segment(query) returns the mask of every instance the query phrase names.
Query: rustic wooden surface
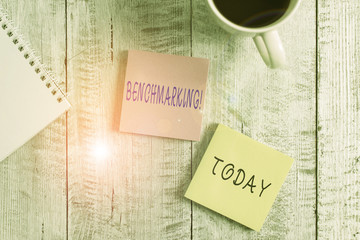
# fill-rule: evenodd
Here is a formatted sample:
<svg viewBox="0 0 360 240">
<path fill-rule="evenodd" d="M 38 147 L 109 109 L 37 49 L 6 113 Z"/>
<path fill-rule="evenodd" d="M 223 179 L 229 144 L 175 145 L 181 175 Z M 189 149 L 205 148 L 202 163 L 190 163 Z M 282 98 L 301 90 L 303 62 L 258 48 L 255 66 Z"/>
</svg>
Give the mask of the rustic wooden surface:
<svg viewBox="0 0 360 240">
<path fill-rule="evenodd" d="M 294 17 L 279 29 L 287 53 L 289 65 L 283 70 L 271 70 L 264 65 L 251 39 L 230 35 L 215 24 L 209 17 L 204 0 L 152 1 L 130 0 L 79 1 L 73 0 L 53 1 L 49 0 L 23 1 L 0 0 L 17 26 L 43 60 L 57 75 L 73 106 L 71 110 L 53 123 L 0 164 L 0 239 L 360 239 L 360 194 L 359 190 L 360 152 L 359 145 L 360 97 L 360 3 L 355 0 L 304 0 Z M 258 233 L 185 199 L 183 195 L 218 123 L 223 123 L 253 138 L 293 157 L 295 161 L 262 229 Z M 210 58 L 210 66 L 202 130 L 201 141 L 197 142 L 118 133 L 119 116 L 128 48 L 189 56 Z M 104 159 L 94 158 L 93 149 L 98 140 L 109 147 L 109 156 Z"/>
<path fill-rule="evenodd" d="M 322 0 L 319 5 L 318 52 L 318 133 L 318 149 L 317 153 L 318 177 L 318 233 L 319 239 L 360 239 L 360 132 L 359 128 L 360 120 L 360 39 L 359 35 L 360 29 L 360 1 L 328 1 Z"/>
</svg>

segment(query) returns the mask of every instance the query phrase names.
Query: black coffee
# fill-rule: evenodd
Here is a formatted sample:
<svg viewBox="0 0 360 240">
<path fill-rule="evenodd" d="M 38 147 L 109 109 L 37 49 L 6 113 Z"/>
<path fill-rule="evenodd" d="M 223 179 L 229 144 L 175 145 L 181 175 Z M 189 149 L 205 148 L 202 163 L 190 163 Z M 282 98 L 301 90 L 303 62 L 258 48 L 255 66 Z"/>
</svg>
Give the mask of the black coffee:
<svg viewBox="0 0 360 240">
<path fill-rule="evenodd" d="M 280 18 L 284 14 L 287 9 L 289 5 L 290 0 L 214 0 L 215 5 L 221 14 L 226 18 L 235 24 L 247 27 L 260 27 L 268 25 L 274 22 Z"/>
</svg>

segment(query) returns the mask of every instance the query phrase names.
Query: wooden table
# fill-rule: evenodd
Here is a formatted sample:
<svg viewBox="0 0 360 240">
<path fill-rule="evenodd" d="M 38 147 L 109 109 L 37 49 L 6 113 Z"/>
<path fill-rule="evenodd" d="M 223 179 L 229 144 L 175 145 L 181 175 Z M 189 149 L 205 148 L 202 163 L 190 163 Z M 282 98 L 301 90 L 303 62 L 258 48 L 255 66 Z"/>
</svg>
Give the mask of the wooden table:
<svg viewBox="0 0 360 240">
<path fill-rule="evenodd" d="M 360 2 L 356 0 L 303 0 L 299 10 L 292 19 L 279 29 L 288 57 L 288 68 L 273 71 L 264 65 L 251 39 L 229 35 L 210 19 L 204 0 L 106 0 L 102 1 L 48 0 L 20 1 L 0 0 L 22 33 L 42 59 L 56 74 L 72 105 L 72 109 L 50 125 L 0 164 L 0 239 L 252 239 L 360 239 L 360 62 Z M 218 123 L 227 125 L 294 158 L 295 162 L 259 234 L 182 197 Z M 200 142 L 196 142 L 120 133 L 118 129 L 121 93 L 120 89 L 124 79 L 128 49 L 136 49 L 211 59 Z M 111 155 L 100 162 L 91 152 L 97 139 L 106 142 Z"/>
</svg>

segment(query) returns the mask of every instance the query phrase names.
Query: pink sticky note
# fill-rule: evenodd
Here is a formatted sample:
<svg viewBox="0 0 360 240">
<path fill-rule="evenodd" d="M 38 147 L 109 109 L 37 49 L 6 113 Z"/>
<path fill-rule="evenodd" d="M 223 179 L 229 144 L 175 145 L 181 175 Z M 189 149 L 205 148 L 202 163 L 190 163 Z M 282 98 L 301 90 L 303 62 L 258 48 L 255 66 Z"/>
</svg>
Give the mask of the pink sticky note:
<svg viewBox="0 0 360 240">
<path fill-rule="evenodd" d="M 200 58 L 162 54 L 135 50 L 129 50 L 122 105 L 120 124 L 120 131 L 141 134 L 198 141 L 200 137 L 200 132 L 202 120 L 202 114 L 204 106 L 206 85 L 208 72 L 209 60 Z"/>
</svg>

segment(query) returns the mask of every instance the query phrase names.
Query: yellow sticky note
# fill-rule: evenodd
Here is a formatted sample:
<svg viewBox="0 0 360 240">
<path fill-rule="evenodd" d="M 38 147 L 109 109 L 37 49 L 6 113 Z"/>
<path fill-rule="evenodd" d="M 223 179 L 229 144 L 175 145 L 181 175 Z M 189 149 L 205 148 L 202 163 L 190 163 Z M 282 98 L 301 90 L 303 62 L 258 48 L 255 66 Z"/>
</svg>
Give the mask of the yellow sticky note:
<svg viewBox="0 0 360 240">
<path fill-rule="evenodd" d="M 220 124 L 217 128 L 211 141 L 207 149 L 185 194 L 186 197 L 206 207 L 259 232 L 293 162 L 293 159 L 238 132 Z"/>
</svg>

